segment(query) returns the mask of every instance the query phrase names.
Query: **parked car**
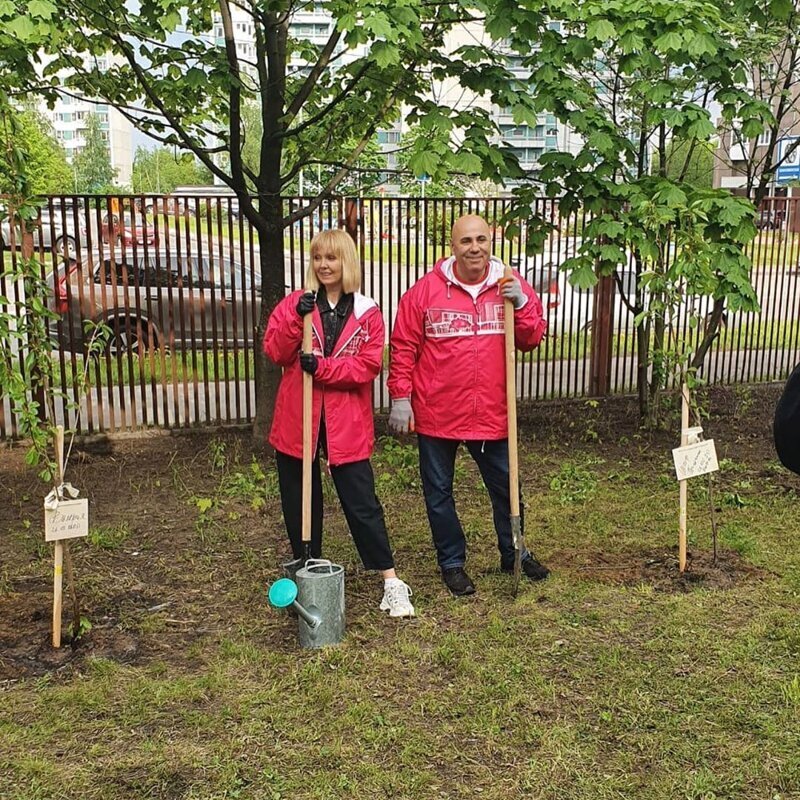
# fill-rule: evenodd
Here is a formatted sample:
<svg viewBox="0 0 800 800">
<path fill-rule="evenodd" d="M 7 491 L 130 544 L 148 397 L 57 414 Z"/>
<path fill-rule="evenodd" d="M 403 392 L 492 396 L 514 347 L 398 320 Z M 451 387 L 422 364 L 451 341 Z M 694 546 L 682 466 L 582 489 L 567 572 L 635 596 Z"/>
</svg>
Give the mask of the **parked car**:
<svg viewBox="0 0 800 800">
<path fill-rule="evenodd" d="M 568 274 L 559 268 L 559 263 L 547 259 L 549 253 L 532 256 L 511 258 L 511 264 L 520 271 L 540 297 L 549 327 L 549 334 L 553 336 L 590 330 L 594 311 L 594 288 L 580 289 L 570 284 Z M 617 330 L 632 328 L 634 316 L 619 291 L 619 286 L 615 283 L 614 304 L 614 326 Z M 618 269 L 624 295 L 632 304 L 635 295 L 636 277 L 634 267 L 627 265 Z M 566 260 L 569 255 L 562 253 L 560 261 Z M 522 261 L 522 270 L 518 267 Z"/>
<path fill-rule="evenodd" d="M 28 228 L 32 231 L 34 250 L 39 251 L 48 251 L 52 250 L 69 258 L 75 257 L 78 243 L 86 234 L 85 220 L 81 211 L 77 213 L 78 220 L 76 227 L 74 206 L 70 203 L 54 205 L 52 214 L 47 206 L 41 208 L 38 219 L 28 222 Z M 11 222 L 3 207 L 0 211 L 0 245 L 3 249 L 20 248 L 22 239 L 20 228 L 16 225 L 12 237 Z"/>
<path fill-rule="evenodd" d="M 255 312 L 260 285 L 258 274 L 251 278 L 250 271 L 235 260 L 201 257 L 162 250 L 151 250 L 147 254 L 131 252 L 104 257 L 88 268 L 81 266 L 67 274 L 65 302 L 61 304 L 66 322 L 64 326 L 66 345 L 82 349 L 84 342 L 84 321 L 106 322 L 112 330 L 111 352 L 138 351 L 164 346 L 170 349 L 215 348 L 241 346 L 252 339 L 257 320 Z"/>
<path fill-rule="evenodd" d="M 159 239 L 156 228 L 146 222 L 145 218 L 140 214 L 135 215 L 126 209 L 118 213 L 107 213 L 103 219 L 102 238 L 104 242 L 121 242 L 128 246 L 137 245 L 157 246 Z"/>
</svg>

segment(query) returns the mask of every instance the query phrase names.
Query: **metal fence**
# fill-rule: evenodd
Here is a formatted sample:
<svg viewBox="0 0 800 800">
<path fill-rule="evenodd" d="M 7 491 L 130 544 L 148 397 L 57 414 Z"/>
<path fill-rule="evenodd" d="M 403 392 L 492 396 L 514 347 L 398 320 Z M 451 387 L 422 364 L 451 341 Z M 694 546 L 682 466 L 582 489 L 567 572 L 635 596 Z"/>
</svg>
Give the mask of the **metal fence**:
<svg viewBox="0 0 800 800">
<path fill-rule="evenodd" d="M 33 243 L 50 289 L 50 304 L 57 317 L 50 325 L 56 377 L 56 415 L 68 426 L 86 432 L 249 422 L 254 414 L 254 353 L 260 294 L 259 239 L 232 198 L 197 194 L 188 196 L 49 197 L 34 230 Z M 599 383 L 595 343 L 600 339 L 594 291 L 573 289 L 558 265 L 578 251 L 586 219 L 582 214 L 560 219 L 555 202 L 541 198 L 532 210 L 555 225 L 541 255 L 525 256 L 526 230 L 508 239 L 501 221 L 511 202 L 507 199 L 334 198 L 284 232 L 286 290 L 300 287 L 309 262 L 308 244 L 316 231 L 343 226 L 356 238 L 362 261 L 364 291 L 381 305 L 389 334 L 401 294 L 448 252 L 451 223 L 463 213 L 479 213 L 491 224 L 494 254 L 521 271 L 540 294 L 549 323 L 548 335 L 536 352 L 517 359 L 520 399 L 585 396 L 598 390 L 619 393 L 635 391 L 637 370 L 635 319 L 617 292 L 602 317 L 609 327 L 610 351 L 602 360 Z M 796 199 L 769 198 L 759 212 L 759 234 L 748 251 L 753 262 L 752 279 L 761 303 L 761 314 L 727 314 L 721 335 L 706 359 L 704 375 L 711 384 L 783 379 L 798 360 L 798 279 L 800 208 Z M 8 276 L 20 256 L 20 233 L 4 221 L 0 230 L 0 257 L 4 266 L 0 290 L 12 308 L 24 298 L 24 285 Z M 689 325 L 689 317 L 710 312 L 707 298 L 685 298 L 668 328 L 672 342 L 698 338 L 702 331 Z M 107 321 L 112 333 L 108 347 L 89 357 L 86 321 Z M 0 402 L 0 438 L 15 437 L 19 423 L 7 396 Z M 375 383 L 375 409 L 387 409 L 386 368 Z M 633 291 L 636 275 L 631 263 L 619 269 L 623 290 Z M 284 201 L 286 215 L 301 208 L 308 200 L 293 197 Z M 85 374 L 91 387 L 87 396 L 81 396 L 78 377 Z"/>
</svg>

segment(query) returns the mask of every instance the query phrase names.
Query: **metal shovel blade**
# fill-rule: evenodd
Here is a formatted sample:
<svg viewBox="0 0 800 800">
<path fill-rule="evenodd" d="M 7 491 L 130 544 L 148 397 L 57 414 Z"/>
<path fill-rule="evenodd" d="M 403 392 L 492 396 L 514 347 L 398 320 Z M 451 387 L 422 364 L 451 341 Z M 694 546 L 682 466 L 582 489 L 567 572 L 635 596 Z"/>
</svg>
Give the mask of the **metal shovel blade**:
<svg viewBox="0 0 800 800">
<path fill-rule="evenodd" d="M 513 584 L 513 596 L 517 597 L 521 574 L 521 569 L 522 553 L 524 548 L 523 537 L 521 529 L 521 521 L 519 516 L 512 516 L 510 519 L 511 524 L 512 538 L 514 549 Z"/>
</svg>

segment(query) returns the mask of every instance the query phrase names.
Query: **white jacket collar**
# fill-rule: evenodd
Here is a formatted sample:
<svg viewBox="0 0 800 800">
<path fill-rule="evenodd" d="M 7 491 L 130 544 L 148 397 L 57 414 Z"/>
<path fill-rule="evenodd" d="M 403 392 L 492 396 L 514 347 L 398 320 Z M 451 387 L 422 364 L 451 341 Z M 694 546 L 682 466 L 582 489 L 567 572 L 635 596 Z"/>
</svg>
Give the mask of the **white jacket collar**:
<svg viewBox="0 0 800 800">
<path fill-rule="evenodd" d="M 353 311 L 355 318 L 359 319 L 368 311 L 372 308 L 377 306 L 377 303 L 372 299 L 358 292 L 354 292 L 354 306 Z"/>
</svg>

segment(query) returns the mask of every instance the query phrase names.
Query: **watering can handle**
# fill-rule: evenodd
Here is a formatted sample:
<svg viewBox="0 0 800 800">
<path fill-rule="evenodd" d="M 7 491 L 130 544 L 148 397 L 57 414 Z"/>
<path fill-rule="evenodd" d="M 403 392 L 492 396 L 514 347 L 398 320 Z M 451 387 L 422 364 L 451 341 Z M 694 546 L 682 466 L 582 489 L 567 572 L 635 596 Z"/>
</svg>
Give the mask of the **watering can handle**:
<svg viewBox="0 0 800 800">
<path fill-rule="evenodd" d="M 318 558 L 311 558 L 306 560 L 304 566 L 308 569 L 309 565 L 316 566 L 327 566 L 332 571 L 333 564 L 330 560 L 326 559 Z"/>
</svg>

